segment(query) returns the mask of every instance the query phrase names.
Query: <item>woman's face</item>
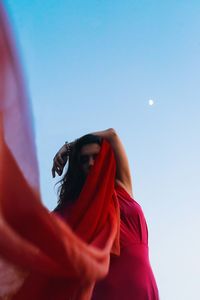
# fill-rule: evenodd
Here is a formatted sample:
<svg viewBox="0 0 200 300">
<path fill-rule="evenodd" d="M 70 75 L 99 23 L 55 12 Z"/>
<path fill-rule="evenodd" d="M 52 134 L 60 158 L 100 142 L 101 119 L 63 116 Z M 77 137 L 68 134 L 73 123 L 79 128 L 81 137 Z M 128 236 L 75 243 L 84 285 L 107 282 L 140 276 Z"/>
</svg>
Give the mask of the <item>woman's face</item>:
<svg viewBox="0 0 200 300">
<path fill-rule="evenodd" d="M 100 151 L 101 147 L 99 144 L 95 143 L 90 143 L 92 144 L 87 144 L 81 147 L 80 154 L 80 162 L 81 168 L 85 176 L 87 176 L 90 170 L 93 166 L 96 158 Z"/>
</svg>

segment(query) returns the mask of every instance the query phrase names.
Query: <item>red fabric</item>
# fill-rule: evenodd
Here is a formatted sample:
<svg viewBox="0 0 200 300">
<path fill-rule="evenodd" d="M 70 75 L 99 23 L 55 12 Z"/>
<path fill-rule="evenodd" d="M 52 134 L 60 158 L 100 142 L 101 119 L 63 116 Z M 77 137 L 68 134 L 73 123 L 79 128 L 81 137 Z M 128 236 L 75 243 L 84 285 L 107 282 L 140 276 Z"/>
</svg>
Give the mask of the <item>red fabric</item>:
<svg viewBox="0 0 200 300">
<path fill-rule="evenodd" d="M 15 299 L 22 300 L 56 300 L 72 299 L 77 300 L 87 300 L 91 298 L 92 289 L 96 280 L 104 277 L 108 271 L 110 252 L 119 254 L 119 213 L 118 202 L 114 190 L 115 164 L 114 156 L 110 145 L 104 141 L 98 158 L 87 180 L 83 190 L 71 214 L 70 222 L 74 231 L 62 221 L 60 217 L 49 213 L 40 201 L 37 163 L 31 127 L 31 119 L 26 95 L 21 74 L 4 11 L 0 3 L 0 136 L 0 279 L 0 299 Z"/>
<path fill-rule="evenodd" d="M 117 235 L 111 250 L 112 253 L 119 255 L 120 250 L 119 241 L 119 210 L 118 203 L 114 187 L 115 179 L 116 165 L 113 151 L 108 142 L 104 140 L 102 144 L 100 153 L 95 162 L 94 166 L 90 172 L 85 183 L 82 191 L 79 197 L 71 208 L 69 213 L 68 206 L 60 211 L 59 215 L 61 215 L 66 222 L 66 219 L 75 234 L 76 233 L 80 238 L 86 242 L 99 247 L 103 246 L 100 241 L 104 231 L 106 231 L 106 225 L 108 220 L 108 216 L 118 213 L 114 218 L 117 222 Z"/>
<path fill-rule="evenodd" d="M 111 255 L 110 267 L 108 275 L 102 280 L 96 284 L 93 295 L 92 300 L 102 300 L 100 299 L 108 300 L 112 299 L 117 300 L 125 299 L 126 300 L 159 300 L 159 295 L 156 283 L 149 260 L 148 241 L 148 230 L 144 215 L 139 204 L 131 198 L 129 194 L 120 186 L 116 186 L 117 195 L 120 206 L 120 217 L 121 221 L 120 232 L 120 242 L 121 252 L 119 257 Z"/>
<path fill-rule="evenodd" d="M 31 127 L 31 119 L 20 70 L 10 35 L 5 15 L 0 3 L 0 149 L 0 300 L 12 299 L 17 300 L 87 300 L 91 299 L 92 292 L 95 282 L 105 277 L 108 271 L 111 252 L 111 260 L 109 272 L 106 278 L 96 284 L 92 300 L 120 299 L 131 300 L 158 300 L 158 293 L 155 281 L 150 265 L 148 255 L 148 239 L 146 223 L 141 208 L 122 188 L 118 187 L 114 191 L 115 162 L 112 150 L 108 143 L 104 141 L 99 155 L 88 177 L 82 192 L 76 203 L 71 209 L 70 214 L 65 210 L 61 211 L 61 216 L 50 214 L 40 201 L 37 163 Z M 120 228 L 120 246 L 119 242 L 119 209 L 118 204 L 120 204 L 121 223 Z M 119 245 L 121 249 L 121 256 L 116 256 L 119 252 Z M 66 217 L 71 225 L 66 225 Z"/>
<path fill-rule="evenodd" d="M 96 280 L 102 278 L 108 272 L 110 252 L 117 254 L 119 253 L 119 247 L 117 230 L 119 227 L 118 203 L 114 191 L 115 162 L 111 148 L 108 143 L 104 141 L 100 154 L 95 164 L 88 177 L 82 192 L 71 212 L 71 223 L 74 233 L 62 222 L 62 226 L 65 231 L 57 231 L 57 238 L 65 242 L 65 253 L 54 251 L 56 239 L 51 241 L 43 242 L 47 247 L 46 251 L 51 251 L 54 256 L 54 261 L 60 262 L 62 269 L 60 273 L 55 271 L 54 276 L 44 276 L 36 270 L 26 281 L 23 287 L 14 299 L 20 300 L 27 299 L 68 299 L 67 297 L 73 296 L 73 299 L 90 299 L 93 286 Z M 110 166 L 105 175 L 104 171 L 108 161 Z M 45 240 L 45 232 L 41 232 L 41 239 Z M 90 224 L 89 220 L 93 221 L 95 225 Z M 89 245 L 82 242 L 83 238 Z M 55 218 L 55 216 L 48 215 L 48 217 Z M 74 234 L 75 232 L 81 239 L 81 240 Z M 87 192 L 91 189 L 91 193 Z"/>
</svg>

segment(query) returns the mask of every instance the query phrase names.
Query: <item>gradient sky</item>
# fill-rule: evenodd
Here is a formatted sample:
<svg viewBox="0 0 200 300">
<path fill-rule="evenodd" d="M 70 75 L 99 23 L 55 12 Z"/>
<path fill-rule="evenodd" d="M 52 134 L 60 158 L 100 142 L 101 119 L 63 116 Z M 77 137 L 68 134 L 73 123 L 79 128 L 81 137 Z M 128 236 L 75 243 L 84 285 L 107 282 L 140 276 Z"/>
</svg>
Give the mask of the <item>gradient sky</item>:
<svg viewBox="0 0 200 300">
<path fill-rule="evenodd" d="M 40 173 L 42 200 L 49 209 L 55 207 L 57 199 L 54 184 L 58 181 L 51 178 L 51 167 L 54 154 L 66 140 L 70 141 L 86 133 L 112 127 L 117 130 L 126 148 L 132 172 L 135 199 L 143 208 L 149 229 L 150 258 L 160 292 L 161 300 L 195 300 L 199 298 L 200 267 L 200 240 L 199 236 L 200 222 L 200 192 L 199 188 L 200 168 L 200 137 L 199 133 L 200 121 L 200 1 L 191 1 L 105 0 L 67 0 L 63 1 L 49 0 L 16 1 L 6 0 L 5 3 L 17 40 L 33 110 L 36 141 Z M 154 105 L 150 106 L 148 100 L 154 99 Z"/>
</svg>

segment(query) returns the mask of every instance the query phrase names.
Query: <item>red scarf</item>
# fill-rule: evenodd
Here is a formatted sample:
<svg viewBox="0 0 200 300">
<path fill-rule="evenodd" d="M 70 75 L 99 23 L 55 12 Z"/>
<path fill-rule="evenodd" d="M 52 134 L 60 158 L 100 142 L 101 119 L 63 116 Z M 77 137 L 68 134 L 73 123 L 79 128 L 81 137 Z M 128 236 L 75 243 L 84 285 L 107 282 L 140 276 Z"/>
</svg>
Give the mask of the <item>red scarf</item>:
<svg viewBox="0 0 200 300">
<path fill-rule="evenodd" d="M 118 202 L 114 190 L 115 168 L 115 161 L 112 149 L 106 141 L 103 142 L 100 153 L 88 177 L 81 193 L 74 206 L 70 215 L 70 227 L 59 217 L 50 213 L 40 202 L 37 165 L 26 96 L 23 86 L 19 67 L 14 50 L 2 6 L 0 5 L 0 138 L 0 299 L 14 295 L 11 299 L 25 300 L 30 299 L 45 300 L 90 299 L 95 281 L 105 276 L 108 272 L 110 252 L 119 254 L 119 213 Z"/>
</svg>

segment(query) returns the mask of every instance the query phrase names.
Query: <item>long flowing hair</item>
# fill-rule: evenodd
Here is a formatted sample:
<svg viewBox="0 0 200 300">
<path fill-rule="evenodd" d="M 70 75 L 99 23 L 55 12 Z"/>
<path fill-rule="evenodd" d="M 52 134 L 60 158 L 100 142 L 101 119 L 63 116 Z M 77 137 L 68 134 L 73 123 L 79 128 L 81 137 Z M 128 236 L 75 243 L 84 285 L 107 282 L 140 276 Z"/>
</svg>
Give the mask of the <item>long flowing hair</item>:
<svg viewBox="0 0 200 300">
<path fill-rule="evenodd" d="M 73 146 L 69 156 L 67 165 L 67 169 L 63 177 L 57 184 L 59 184 L 58 191 L 58 204 L 54 211 L 56 211 L 63 207 L 66 203 L 70 202 L 74 202 L 78 197 L 83 187 L 85 180 L 85 175 L 82 170 L 80 163 L 80 151 L 83 146 L 89 144 L 96 143 L 100 145 L 102 140 L 99 136 L 94 135 L 90 134 L 87 134 L 76 140 Z"/>
</svg>

